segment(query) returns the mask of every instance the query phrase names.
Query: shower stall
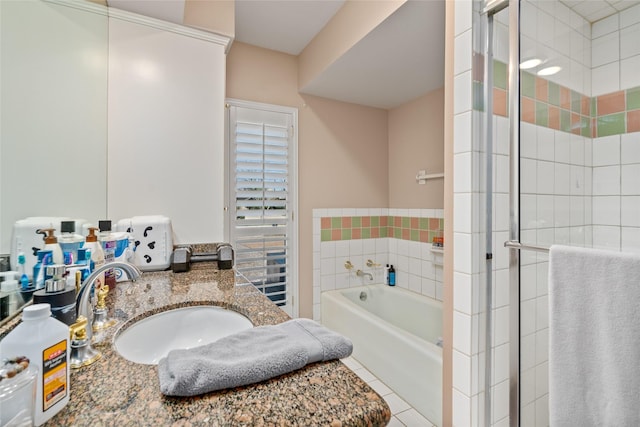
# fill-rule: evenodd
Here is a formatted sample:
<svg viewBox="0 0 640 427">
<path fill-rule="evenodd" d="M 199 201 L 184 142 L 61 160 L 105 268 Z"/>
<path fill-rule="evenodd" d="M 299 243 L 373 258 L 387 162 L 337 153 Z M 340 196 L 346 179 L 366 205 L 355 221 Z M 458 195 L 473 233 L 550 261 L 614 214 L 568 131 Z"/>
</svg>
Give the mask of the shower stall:
<svg viewBox="0 0 640 427">
<path fill-rule="evenodd" d="M 477 0 L 455 2 L 454 116 L 454 264 L 453 425 L 548 426 L 548 248 L 555 244 L 640 252 L 640 46 L 640 1 L 600 0 Z M 469 255 L 469 261 L 459 261 L 460 253 Z"/>
</svg>

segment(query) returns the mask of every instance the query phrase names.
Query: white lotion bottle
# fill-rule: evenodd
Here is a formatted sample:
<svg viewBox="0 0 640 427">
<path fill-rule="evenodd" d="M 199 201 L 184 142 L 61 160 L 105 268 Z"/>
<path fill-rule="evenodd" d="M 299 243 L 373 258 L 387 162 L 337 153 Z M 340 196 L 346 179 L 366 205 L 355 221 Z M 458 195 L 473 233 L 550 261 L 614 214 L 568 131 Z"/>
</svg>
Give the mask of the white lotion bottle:
<svg viewBox="0 0 640 427">
<path fill-rule="evenodd" d="M 71 349 L 69 343 L 69 327 L 51 316 L 50 304 L 44 303 L 25 307 L 22 312 L 22 322 L 15 327 L 0 343 L 0 358 L 13 358 L 17 356 L 26 356 L 30 361 L 30 366 L 37 367 L 37 383 L 34 410 L 34 423 L 38 426 L 43 424 L 64 408 L 70 398 L 70 368 L 69 361 Z"/>
</svg>

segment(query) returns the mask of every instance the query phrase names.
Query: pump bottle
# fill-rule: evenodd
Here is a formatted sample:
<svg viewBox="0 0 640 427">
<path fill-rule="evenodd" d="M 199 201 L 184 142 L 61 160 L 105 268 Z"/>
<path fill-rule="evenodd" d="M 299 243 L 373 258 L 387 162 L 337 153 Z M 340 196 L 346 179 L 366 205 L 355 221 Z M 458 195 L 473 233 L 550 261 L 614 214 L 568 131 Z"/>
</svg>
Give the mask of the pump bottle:
<svg viewBox="0 0 640 427">
<path fill-rule="evenodd" d="M 45 245 L 43 250 L 51 250 L 53 258 L 53 264 L 64 264 L 64 259 L 62 250 L 55 235 L 54 236 L 55 228 L 49 228 L 47 229 L 38 229 L 36 232 L 44 235 L 44 241 Z"/>
<path fill-rule="evenodd" d="M 105 263 L 105 257 L 100 242 L 98 242 L 98 237 L 95 233 L 100 230 L 96 227 L 89 227 L 89 233 L 86 238 L 86 242 L 83 247 L 91 252 L 90 266 L 90 270 L 93 271 L 97 268 L 101 266 Z M 96 279 L 94 288 L 98 289 L 105 284 L 105 277 L 103 272 Z"/>
</svg>

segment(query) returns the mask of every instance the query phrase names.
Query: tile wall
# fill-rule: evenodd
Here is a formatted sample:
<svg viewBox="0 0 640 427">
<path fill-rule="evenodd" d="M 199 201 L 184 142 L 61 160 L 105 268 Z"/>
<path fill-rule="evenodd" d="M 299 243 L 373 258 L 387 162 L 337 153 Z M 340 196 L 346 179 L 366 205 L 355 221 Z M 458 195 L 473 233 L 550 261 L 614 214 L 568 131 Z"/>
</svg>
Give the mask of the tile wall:
<svg viewBox="0 0 640 427">
<path fill-rule="evenodd" d="M 529 72 L 523 72 L 521 144 L 522 158 L 521 241 L 546 246 L 556 243 L 640 251 L 640 187 L 637 177 L 640 172 L 640 135 L 638 125 L 640 82 L 640 5 L 591 25 L 559 1 L 522 1 L 522 58 L 538 56 L 557 59 L 565 72 L 542 79 Z M 456 1 L 454 73 L 454 253 L 453 425 L 458 426 L 483 425 L 484 331 L 481 305 L 484 287 L 484 197 L 482 181 L 485 175 L 481 141 L 471 135 L 482 135 L 482 101 L 472 95 L 481 93 L 482 57 L 473 53 L 482 51 L 479 2 Z M 508 137 L 506 77 L 507 47 L 507 10 L 496 16 L 494 95 L 494 217 L 493 252 L 494 314 L 492 377 L 492 425 L 508 426 L 508 252 L 501 246 L 508 236 Z M 521 297 L 521 372 L 522 426 L 548 426 L 548 330 L 547 255 L 523 251 L 521 255 L 522 270 Z"/>
<path fill-rule="evenodd" d="M 359 286 L 370 283 L 382 283 L 384 279 L 384 265 L 393 263 L 397 277 L 397 285 L 442 301 L 442 252 L 432 249 L 433 238 L 442 236 L 444 223 L 442 210 L 426 209 L 313 209 L 313 303 L 314 320 L 320 320 L 320 294 L 324 291 Z M 373 275 L 374 281 L 355 275 L 358 268 Z M 348 270 L 345 266 L 345 261 L 350 261 L 355 268 Z M 370 267 L 366 266 L 368 259 L 377 265 Z"/>
</svg>

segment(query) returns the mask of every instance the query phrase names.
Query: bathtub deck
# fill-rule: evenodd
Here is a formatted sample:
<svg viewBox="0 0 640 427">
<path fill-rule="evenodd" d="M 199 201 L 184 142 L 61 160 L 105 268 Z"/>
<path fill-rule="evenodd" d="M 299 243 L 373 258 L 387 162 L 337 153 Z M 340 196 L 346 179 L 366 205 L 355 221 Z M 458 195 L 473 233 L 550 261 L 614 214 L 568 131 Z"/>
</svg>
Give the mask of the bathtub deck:
<svg viewBox="0 0 640 427">
<path fill-rule="evenodd" d="M 385 399 L 391 411 L 392 416 L 387 427 L 435 427 L 434 424 L 425 418 L 406 402 L 395 393 L 354 358 L 351 357 L 341 360 L 346 365 L 380 395 Z"/>
</svg>

